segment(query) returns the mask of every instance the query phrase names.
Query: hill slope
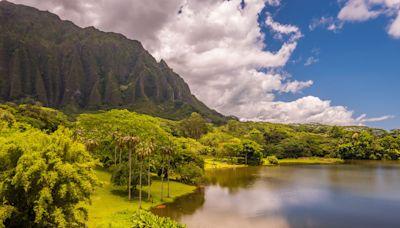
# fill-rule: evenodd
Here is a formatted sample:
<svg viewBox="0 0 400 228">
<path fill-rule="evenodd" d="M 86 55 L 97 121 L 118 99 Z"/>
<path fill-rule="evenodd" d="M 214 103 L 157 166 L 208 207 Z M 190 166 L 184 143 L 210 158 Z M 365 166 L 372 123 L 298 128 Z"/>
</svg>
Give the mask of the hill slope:
<svg viewBox="0 0 400 228">
<path fill-rule="evenodd" d="M 92 27 L 83 29 L 68 21 L 61 20 L 58 16 L 48 12 L 40 11 L 34 8 L 15 4 L 5 1 L 0 1 L 0 101 L 26 102 L 39 101 L 46 106 L 63 109 L 69 112 L 78 112 L 84 110 L 92 110 L 116 108 L 125 108 L 148 114 L 174 119 L 180 119 L 195 111 L 216 122 L 223 121 L 224 117 L 215 111 L 210 109 L 191 94 L 189 87 L 164 61 L 158 62 L 144 49 L 140 42 L 131 40 L 119 34 L 102 32 Z"/>
</svg>

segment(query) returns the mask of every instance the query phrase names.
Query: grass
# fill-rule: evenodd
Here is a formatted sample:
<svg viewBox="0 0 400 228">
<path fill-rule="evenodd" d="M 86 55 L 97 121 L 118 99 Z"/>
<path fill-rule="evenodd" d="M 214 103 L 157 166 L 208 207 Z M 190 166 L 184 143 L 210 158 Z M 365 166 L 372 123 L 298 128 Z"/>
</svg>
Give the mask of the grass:
<svg viewBox="0 0 400 228">
<path fill-rule="evenodd" d="M 280 165 L 309 165 L 328 164 L 340 164 L 344 162 L 344 160 L 337 158 L 329 158 L 311 157 L 306 157 L 304 158 L 283 159 L 280 159 L 279 162 Z"/>
<path fill-rule="evenodd" d="M 302 158 L 295 158 L 279 159 L 279 165 L 308 165 L 329 164 L 340 164 L 344 162 L 344 160 L 337 158 L 331 158 L 311 157 L 306 157 Z M 247 167 L 247 165 L 241 164 L 233 164 L 228 160 L 230 159 L 215 159 L 208 157 L 204 159 L 205 163 L 205 168 L 206 170 L 211 169 L 219 169 L 232 168 Z M 265 157 L 263 160 L 263 166 L 273 166 L 272 163 L 271 165 Z"/>
<path fill-rule="evenodd" d="M 228 159 L 220 159 L 206 158 L 204 159 L 205 163 L 205 170 L 212 169 L 217 169 L 232 168 L 247 167 L 247 165 L 241 164 L 234 164 L 230 163 Z"/>
<path fill-rule="evenodd" d="M 105 169 L 97 168 L 95 172 L 100 181 L 103 183 L 101 187 L 98 187 L 92 197 L 92 203 L 89 209 L 89 218 L 88 225 L 90 228 L 99 227 L 130 227 L 132 223 L 131 218 L 135 210 L 137 210 L 139 206 L 138 198 L 136 193 L 132 196 L 136 197 L 131 201 L 129 201 L 127 196 L 126 187 L 119 186 L 115 186 L 110 183 L 111 174 Z M 161 180 L 154 177 L 151 188 L 152 200 L 147 201 L 147 186 L 143 188 L 142 199 L 143 197 L 142 205 L 143 209 L 150 209 L 150 208 L 167 202 L 171 202 L 177 197 L 188 194 L 194 191 L 196 187 L 172 181 L 170 183 L 170 198 L 167 198 L 167 181 L 164 182 L 164 202 L 161 202 Z"/>
</svg>

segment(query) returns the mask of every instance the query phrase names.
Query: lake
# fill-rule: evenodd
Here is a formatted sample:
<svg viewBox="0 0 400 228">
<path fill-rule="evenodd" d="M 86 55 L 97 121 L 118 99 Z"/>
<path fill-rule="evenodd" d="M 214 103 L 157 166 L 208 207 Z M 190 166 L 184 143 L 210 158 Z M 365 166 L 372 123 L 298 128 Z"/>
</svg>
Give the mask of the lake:
<svg viewBox="0 0 400 228">
<path fill-rule="evenodd" d="M 182 197 L 167 205 L 166 209 L 152 209 L 155 214 L 170 217 L 188 225 L 189 228 L 223 228 L 250 227 L 254 228 L 263 227 L 364 227 L 400 227 L 400 163 L 390 162 L 353 162 L 339 165 L 307 165 L 267 167 L 254 167 L 208 171 L 207 176 L 209 184 L 192 194 Z"/>
</svg>

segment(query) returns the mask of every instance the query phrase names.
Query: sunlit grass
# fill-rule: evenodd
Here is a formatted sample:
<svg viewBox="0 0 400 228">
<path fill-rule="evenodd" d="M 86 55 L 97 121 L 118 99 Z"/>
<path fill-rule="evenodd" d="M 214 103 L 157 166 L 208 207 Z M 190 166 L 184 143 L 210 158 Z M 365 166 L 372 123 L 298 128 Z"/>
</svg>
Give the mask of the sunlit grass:
<svg viewBox="0 0 400 228">
<path fill-rule="evenodd" d="M 96 169 L 95 172 L 100 181 L 104 184 L 98 188 L 92 197 L 92 204 L 89 208 L 89 219 L 88 223 L 89 227 L 130 227 L 131 223 L 131 218 L 134 211 L 138 209 L 139 205 L 138 198 L 138 194 L 134 192 L 134 200 L 129 201 L 125 187 L 115 186 L 110 183 L 111 174 L 104 169 Z M 147 187 L 143 187 L 143 192 L 142 196 L 143 198 L 142 205 L 144 209 L 149 209 L 154 206 L 161 204 L 161 180 L 155 178 L 154 176 L 151 188 L 152 199 L 147 202 Z M 196 188 L 196 187 L 172 181 L 170 183 L 170 198 L 167 198 L 167 183 L 165 180 L 164 185 L 164 202 L 172 202 L 175 198 L 193 192 Z"/>
<path fill-rule="evenodd" d="M 337 158 L 330 158 L 310 157 L 306 157 L 302 158 L 295 158 L 279 159 L 279 165 L 308 165 L 329 164 L 339 164 L 344 162 L 344 160 Z M 241 164 L 237 164 L 231 163 L 229 159 L 215 159 L 208 157 L 204 159 L 205 163 L 205 170 L 214 169 L 234 168 L 243 167 L 247 167 L 247 165 Z M 263 160 L 263 166 L 273 166 L 265 157 Z"/>
<path fill-rule="evenodd" d="M 280 159 L 279 162 L 280 165 L 308 165 L 327 164 L 339 164 L 344 162 L 344 160 L 337 158 L 329 158 L 311 157 L 305 157 L 307 158 L 302 158 L 284 159 Z"/>
<path fill-rule="evenodd" d="M 205 163 L 205 169 L 219 169 L 230 168 L 247 167 L 247 165 L 241 164 L 233 164 L 227 159 L 220 159 L 206 158 L 204 159 Z"/>
</svg>

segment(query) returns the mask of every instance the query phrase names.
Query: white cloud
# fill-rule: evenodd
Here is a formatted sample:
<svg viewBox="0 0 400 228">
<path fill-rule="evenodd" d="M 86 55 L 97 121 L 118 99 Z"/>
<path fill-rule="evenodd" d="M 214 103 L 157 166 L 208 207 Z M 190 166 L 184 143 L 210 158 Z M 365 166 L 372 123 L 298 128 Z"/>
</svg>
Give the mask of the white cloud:
<svg viewBox="0 0 400 228">
<path fill-rule="evenodd" d="M 329 17 L 323 16 L 319 18 L 314 18 L 309 25 L 309 30 L 312 31 L 313 31 L 320 27 L 324 28 L 335 33 L 340 31 L 343 27 L 344 23 L 341 21 L 333 17 Z"/>
<path fill-rule="evenodd" d="M 348 21 L 357 22 L 366 21 L 377 17 L 382 15 L 388 17 L 391 21 L 388 27 L 388 34 L 394 38 L 400 38 L 400 0 L 347 0 L 344 6 L 340 11 L 337 18 L 343 21 Z"/>
<path fill-rule="evenodd" d="M 269 27 L 281 37 L 281 39 L 283 39 L 282 35 L 292 35 L 291 38 L 291 42 L 294 42 L 301 38 L 303 36 L 299 28 L 293 25 L 284 25 L 274 21 L 270 15 L 268 15 L 266 19 L 265 24 Z"/>
<path fill-rule="evenodd" d="M 356 121 L 362 124 L 368 123 L 371 122 L 377 122 L 386 120 L 395 118 L 395 116 L 391 115 L 387 115 L 375 118 L 367 118 L 367 116 L 368 115 L 364 114 L 362 115 L 356 119 Z"/>
<path fill-rule="evenodd" d="M 279 72 L 288 62 L 302 35 L 301 31 L 297 26 L 278 23 L 268 14 L 265 22 L 258 24 L 259 15 L 266 6 L 267 8 L 281 4 L 279 0 L 246 0 L 243 8 L 240 0 L 221 1 L 211 0 L 170 0 L 166 1 L 152 0 L 35 0 L 12 0 L 14 2 L 27 4 L 56 13 L 64 19 L 69 19 L 81 26 L 94 25 L 102 30 L 122 33 L 130 38 L 140 40 L 149 51 L 158 59 L 162 58 L 187 81 L 195 95 L 211 107 L 227 115 L 235 115 L 244 120 L 255 120 L 288 123 L 303 122 L 317 122 L 329 124 L 362 124 L 367 117 L 353 118 L 353 112 L 342 106 L 334 106 L 329 102 L 310 95 L 291 102 L 276 101 L 275 93 L 297 93 L 313 84 L 313 82 L 292 80 Z M 277 51 L 268 50 L 266 35 L 262 32 L 264 28 L 272 30 L 283 42 Z"/>
<path fill-rule="evenodd" d="M 304 64 L 305 66 L 309 66 L 314 64 L 320 61 L 319 60 L 319 59 L 313 56 L 309 56 L 311 57 L 307 58 L 306 62 Z"/>
<path fill-rule="evenodd" d="M 399 38 L 400 40 L 400 11 L 394 21 L 390 24 L 388 31 L 388 32 L 391 36 L 395 38 Z"/>
<path fill-rule="evenodd" d="M 371 10 L 370 8 L 369 1 L 361 0 L 351 0 L 346 3 L 346 4 L 340 11 L 338 15 L 338 18 L 342 20 L 355 21 L 364 21 L 373 18 L 377 17 L 380 13 L 380 11 Z"/>
</svg>

